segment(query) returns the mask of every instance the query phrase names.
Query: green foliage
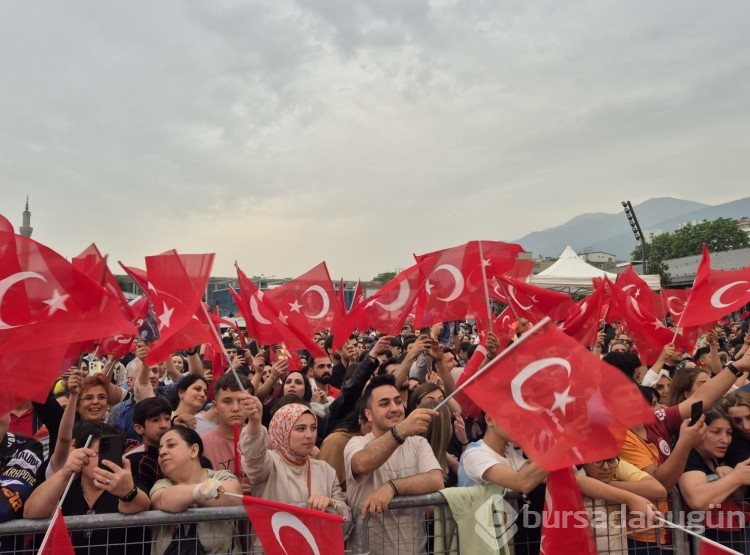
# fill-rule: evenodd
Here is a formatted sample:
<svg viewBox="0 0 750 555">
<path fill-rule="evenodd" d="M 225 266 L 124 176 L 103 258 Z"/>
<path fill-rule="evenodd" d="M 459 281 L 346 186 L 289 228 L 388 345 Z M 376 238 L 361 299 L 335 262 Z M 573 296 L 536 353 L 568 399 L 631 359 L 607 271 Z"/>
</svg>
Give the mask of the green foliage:
<svg viewBox="0 0 750 555">
<path fill-rule="evenodd" d="M 724 218 L 720 218 L 716 220 L 703 222 L 696 225 L 688 225 L 671 233 L 665 233 L 654 238 L 651 242 L 646 244 L 646 252 L 649 259 L 656 258 L 664 260 L 702 254 L 701 246 L 704 242 L 712 253 L 750 247 L 750 238 L 739 226 L 735 220 Z M 640 260 L 642 255 L 641 246 L 636 246 L 631 254 L 632 260 Z"/>
<path fill-rule="evenodd" d="M 718 252 L 750 247 L 750 240 L 745 232 L 740 229 L 736 221 L 728 218 L 720 218 L 712 222 L 705 222 L 695 225 L 689 225 L 675 231 L 672 248 L 672 258 L 676 258 L 701 254 L 701 244 L 705 243 L 710 252 Z"/>
<path fill-rule="evenodd" d="M 373 278 L 372 281 L 384 285 L 394 278 L 396 275 L 396 271 L 391 271 L 389 272 L 384 272 L 380 273 Z"/>
<path fill-rule="evenodd" d="M 700 255 L 702 251 L 702 244 L 706 244 L 710 252 L 718 252 L 750 247 L 750 238 L 739 226 L 735 220 L 723 218 L 712 221 L 705 221 L 696 225 L 688 225 L 671 233 L 665 233 L 654 238 L 651 242 L 646 244 L 647 268 L 647 273 L 661 275 L 662 288 L 668 286 L 671 280 L 665 260 L 696 255 Z M 638 244 L 631 253 L 631 260 L 640 260 L 642 256 L 642 247 Z"/>
</svg>

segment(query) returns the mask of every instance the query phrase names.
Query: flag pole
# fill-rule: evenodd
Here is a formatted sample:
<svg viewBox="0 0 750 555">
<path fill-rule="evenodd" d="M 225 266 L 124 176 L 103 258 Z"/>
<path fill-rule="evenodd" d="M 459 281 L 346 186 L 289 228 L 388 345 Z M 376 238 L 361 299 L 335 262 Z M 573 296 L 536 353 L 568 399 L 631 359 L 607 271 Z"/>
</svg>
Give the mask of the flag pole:
<svg viewBox="0 0 750 555">
<path fill-rule="evenodd" d="M 524 334 L 500 353 L 488 364 L 481 368 L 474 374 L 458 387 L 442 401 L 436 406 L 434 410 L 438 410 L 458 393 L 484 373 L 498 361 L 531 336 L 542 327 L 552 320 L 546 315 L 541 321 L 534 325 L 528 332 Z"/>
<path fill-rule="evenodd" d="M 61 509 L 64 501 L 68 493 L 73 481 L 76 475 L 74 472 L 71 476 L 68 482 L 59 502 L 56 507 L 55 512 L 59 509 Z M 92 441 L 93 437 L 94 436 L 90 434 L 87 439 L 86 444 L 82 447 L 88 448 Z"/>
<path fill-rule="evenodd" d="M 496 278 L 498 284 L 501 288 L 506 299 L 508 305 L 513 313 L 516 320 L 521 320 L 512 302 L 510 301 L 508 293 L 504 283 L 499 279 Z"/>
<path fill-rule="evenodd" d="M 217 341 L 217 345 L 221 345 L 221 350 L 225 358 L 229 368 L 233 375 L 242 393 L 245 393 L 246 391 L 239 378 L 239 376 L 233 366 L 222 340 L 217 331 L 215 326 L 212 325 L 210 317 L 203 302 L 201 300 L 200 305 L 206 318 L 209 323 L 209 327 L 214 337 Z"/>
<path fill-rule="evenodd" d="M 737 555 L 742 555 L 740 552 L 723 545 L 713 540 L 709 539 L 698 533 L 688 528 L 669 521 L 655 514 L 654 518 L 670 527 L 676 528 L 688 534 L 701 539 L 709 544 L 721 549 L 725 552 L 729 553 L 733 553 Z"/>
<path fill-rule="evenodd" d="M 493 321 L 487 280 L 487 276 L 484 270 L 484 261 L 482 241 L 480 240 L 478 241 L 480 260 L 480 266 L 482 269 L 482 280 L 484 291 L 485 305 L 486 303 L 488 322 L 489 332 L 492 333 L 493 331 Z"/>
</svg>

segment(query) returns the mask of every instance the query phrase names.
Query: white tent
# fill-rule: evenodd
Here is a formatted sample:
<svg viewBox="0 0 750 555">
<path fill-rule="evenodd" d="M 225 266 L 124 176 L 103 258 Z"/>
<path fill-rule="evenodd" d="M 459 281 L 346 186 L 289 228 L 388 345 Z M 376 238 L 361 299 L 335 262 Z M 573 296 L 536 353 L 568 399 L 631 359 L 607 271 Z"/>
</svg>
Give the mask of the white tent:
<svg viewBox="0 0 750 555">
<path fill-rule="evenodd" d="M 606 277 L 612 281 L 616 280 L 617 274 L 604 271 L 585 262 L 578 256 L 571 246 L 567 246 L 557 261 L 548 268 L 538 274 L 529 276 L 528 283 L 549 289 L 558 290 L 572 294 L 588 292 L 593 289 L 592 279 Z M 660 277 L 656 275 L 641 275 L 652 290 L 660 289 Z"/>
</svg>

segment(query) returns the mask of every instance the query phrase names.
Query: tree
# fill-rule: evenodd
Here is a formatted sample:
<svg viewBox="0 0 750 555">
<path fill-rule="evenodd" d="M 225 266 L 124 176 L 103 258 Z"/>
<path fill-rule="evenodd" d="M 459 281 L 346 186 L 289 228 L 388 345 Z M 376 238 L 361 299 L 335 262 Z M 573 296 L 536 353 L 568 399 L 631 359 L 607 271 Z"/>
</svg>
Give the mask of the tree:
<svg viewBox="0 0 750 555">
<path fill-rule="evenodd" d="M 724 218 L 720 218 L 710 222 L 705 222 L 695 225 L 688 225 L 675 231 L 673 235 L 671 258 L 676 258 L 702 254 L 701 246 L 705 243 L 710 252 L 719 252 L 750 247 L 750 240 L 747 235 L 739 226 L 735 220 Z"/>
<path fill-rule="evenodd" d="M 750 238 L 739 226 L 735 220 L 724 218 L 720 218 L 714 221 L 708 221 L 693 225 L 687 225 L 677 230 L 673 233 L 665 233 L 654 238 L 651 242 L 646 244 L 646 252 L 649 259 L 655 256 L 661 260 L 697 255 L 702 253 L 702 243 L 706 244 L 710 252 L 718 252 L 750 247 Z M 640 246 L 636 246 L 631 255 L 631 259 L 640 260 L 642 255 Z"/>
<path fill-rule="evenodd" d="M 702 254 L 702 244 L 706 244 L 709 251 L 714 252 L 724 251 L 750 247 L 750 238 L 739 226 L 735 220 L 723 218 L 712 221 L 707 221 L 694 225 L 687 225 L 677 230 L 673 233 L 665 233 L 654 238 L 651 242 L 646 244 L 647 264 L 647 273 L 660 275 L 662 287 L 670 285 L 671 277 L 667 270 L 668 268 L 664 261 L 670 259 Z M 640 260 L 642 256 L 642 249 L 637 245 L 631 254 L 631 260 Z"/>
<path fill-rule="evenodd" d="M 396 271 L 391 271 L 389 272 L 384 272 L 380 273 L 373 278 L 372 281 L 384 285 L 394 278 L 396 275 Z"/>
</svg>

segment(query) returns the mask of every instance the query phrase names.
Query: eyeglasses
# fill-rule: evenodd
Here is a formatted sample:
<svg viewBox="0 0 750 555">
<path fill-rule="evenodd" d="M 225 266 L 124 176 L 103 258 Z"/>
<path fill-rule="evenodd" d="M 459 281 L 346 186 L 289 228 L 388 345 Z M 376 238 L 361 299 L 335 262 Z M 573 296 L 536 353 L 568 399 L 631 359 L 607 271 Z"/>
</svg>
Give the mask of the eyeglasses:
<svg viewBox="0 0 750 555">
<path fill-rule="evenodd" d="M 605 462 L 609 468 L 613 468 L 618 466 L 620 460 L 619 457 L 614 457 L 614 458 L 592 462 L 593 465 L 598 468 L 602 468 L 604 466 Z"/>
<path fill-rule="evenodd" d="M 317 363 L 316 368 L 332 368 L 332 364 L 330 363 L 326 363 L 328 364 L 318 364 Z"/>
</svg>

